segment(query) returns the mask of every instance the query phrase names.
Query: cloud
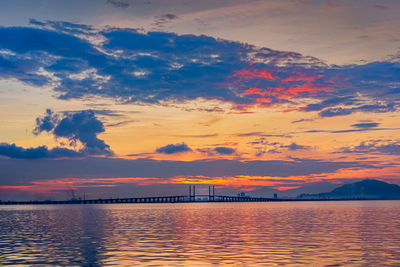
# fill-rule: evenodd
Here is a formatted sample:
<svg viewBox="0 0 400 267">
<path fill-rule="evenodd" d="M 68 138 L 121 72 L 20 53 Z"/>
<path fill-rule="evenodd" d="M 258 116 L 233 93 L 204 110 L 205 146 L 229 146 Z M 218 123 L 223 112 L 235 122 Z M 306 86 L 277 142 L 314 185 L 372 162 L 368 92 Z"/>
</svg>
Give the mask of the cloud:
<svg viewBox="0 0 400 267">
<path fill-rule="evenodd" d="M 235 149 L 227 147 L 218 147 L 214 148 L 214 151 L 218 153 L 218 154 L 229 155 L 230 155 L 235 153 Z"/>
<path fill-rule="evenodd" d="M 34 135 L 38 135 L 42 132 L 47 132 L 51 133 L 57 138 L 61 137 L 66 138 L 70 141 L 69 145 L 76 146 L 78 141 L 82 146 L 78 151 L 62 147 L 57 147 L 50 149 L 46 146 L 41 146 L 34 148 L 24 148 L 14 144 L 0 143 L 0 156 L 4 156 L 17 159 L 66 158 L 83 157 L 97 155 L 112 155 L 113 153 L 110 148 L 104 141 L 97 138 L 97 134 L 104 132 L 104 128 L 102 122 L 95 117 L 95 112 L 90 110 L 86 110 L 71 112 L 66 112 L 62 114 L 57 114 L 48 108 L 43 116 L 36 118 L 36 126 L 33 131 Z"/>
<path fill-rule="evenodd" d="M 390 8 L 388 6 L 380 5 L 374 5 L 374 7 L 379 9 L 384 10 Z"/>
<path fill-rule="evenodd" d="M 285 52 L 199 35 L 182 35 L 157 31 L 149 32 L 134 29 L 114 28 L 95 29 L 91 26 L 65 22 L 39 21 L 31 20 L 33 27 L 0 27 L 0 79 L 16 79 L 24 83 L 35 86 L 51 86 L 60 99 L 82 98 L 94 95 L 113 99 L 123 103 L 171 104 L 201 98 L 208 100 L 216 100 L 231 104 L 234 109 L 244 111 L 254 107 L 267 107 L 288 104 L 298 107 L 297 111 L 318 112 L 322 118 L 347 115 L 357 112 L 374 112 L 379 113 L 397 111 L 400 98 L 400 66 L 396 57 L 390 60 L 356 65 L 327 65 L 320 60 L 292 52 Z M 313 104 L 301 107 L 304 98 L 313 99 Z M 174 14 L 166 14 L 162 17 L 168 20 L 175 19 Z"/>
<path fill-rule="evenodd" d="M 84 146 L 80 151 L 81 153 L 85 153 L 89 155 L 109 155 L 113 154 L 108 145 L 96 136 L 104 131 L 103 123 L 96 118 L 94 110 L 85 110 L 74 112 L 69 112 L 62 114 L 54 114 L 49 108 L 43 117 L 38 117 L 36 120 L 36 126 L 33 132 L 39 134 L 44 131 L 52 133 L 56 138 L 60 137 L 67 138 L 70 142 L 70 144 L 75 146 L 78 141 Z"/>
<path fill-rule="evenodd" d="M 332 108 L 326 109 L 318 114 L 322 117 L 330 117 L 339 116 L 348 115 L 352 113 L 352 110 L 350 109 L 346 109 L 339 107 L 336 108 Z"/>
<path fill-rule="evenodd" d="M 374 112 L 381 113 L 388 112 L 396 110 L 394 103 L 385 104 L 380 102 L 377 100 L 373 103 L 366 103 L 366 100 L 360 99 L 354 96 L 348 96 L 344 97 L 332 97 L 317 103 L 310 104 L 304 107 L 300 108 L 301 111 L 308 111 L 306 112 L 315 111 L 322 111 L 319 113 L 320 117 L 327 117 L 342 116 L 351 114 L 355 112 Z"/>
<path fill-rule="evenodd" d="M 330 8 L 338 8 L 343 7 L 343 5 L 334 3 L 332 2 L 326 2 L 325 5 Z"/>
<path fill-rule="evenodd" d="M 332 97 L 324 100 L 318 103 L 309 104 L 306 106 L 301 108 L 300 110 L 305 111 L 320 111 L 327 108 L 334 106 L 341 105 L 352 105 L 356 103 L 356 101 L 353 96 L 349 96 L 347 97 Z"/>
<path fill-rule="evenodd" d="M 219 135 L 216 133 L 214 134 L 188 134 L 174 135 L 176 137 L 195 138 L 205 138 L 216 137 Z"/>
<path fill-rule="evenodd" d="M 260 157 L 266 153 L 274 153 L 274 154 L 283 152 L 283 149 L 286 149 L 290 151 L 305 150 L 312 148 L 310 146 L 306 146 L 300 145 L 294 142 L 291 143 L 287 145 L 285 145 L 279 142 L 271 142 L 267 140 L 266 139 L 266 138 L 262 136 L 254 141 L 250 142 L 247 143 L 255 149 L 257 150 L 256 157 Z"/>
<path fill-rule="evenodd" d="M 115 7 L 121 8 L 125 8 L 129 7 L 131 3 L 130 2 L 129 0 L 107 0 L 107 4 L 109 4 Z"/>
<path fill-rule="evenodd" d="M 235 136 L 240 137 L 247 137 L 256 136 L 260 136 L 264 133 L 262 132 L 250 132 L 246 133 L 241 133 L 235 134 Z"/>
<path fill-rule="evenodd" d="M 34 148 L 25 148 L 17 146 L 14 144 L 0 143 L 0 156 L 5 156 L 10 158 L 21 159 L 30 159 L 51 158 L 55 158 L 76 157 L 80 157 L 84 156 L 84 153 L 71 150 L 66 148 L 56 147 L 52 149 L 48 149 L 47 146 L 41 146 Z"/>
<path fill-rule="evenodd" d="M 289 148 L 287 149 L 291 151 L 302 150 L 309 149 L 309 147 L 307 146 L 300 145 L 294 142 L 293 142 L 289 145 L 282 145 L 279 147 L 285 148 Z"/>
<path fill-rule="evenodd" d="M 58 115 L 54 114 L 52 110 L 48 109 L 47 108 L 46 113 L 43 117 L 40 117 L 36 118 L 36 126 L 33 132 L 36 135 L 40 134 L 43 131 L 49 132 L 54 129 L 56 125 L 58 122 Z"/>
<path fill-rule="evenodd" d="M 378 128 L 379 123 L 360 123 L 361 126 L 357 126 L 360 124 L 354 124 L 351 126 L 356 127 L 351 129 L 335 130 L 316 130 L 318 129 L 304 131 L 302 132 L 295 132 L 298 133 L 345 133 L 356 132 L 375 131 L 384 131 L 388 130 L 391 131 L 395 130 L 399 130 L 400 128 L 384 128 L 382 127 Z M 376 125 L 376 126 L 373 125 L 377 124 Z"/>
<path fill-rule="evenodd" d="M 161 28 L 165 26 L 165 24 L 167 24 L 173 20 L 175 20 L 179 17 L 177 15 L 168 13 L 157 17 L 156 18 L 155 22 L 152 24 L 156 27 Z"/>
<path fill-rule="evenodd" d="M 350 125 L 354 127 L 356 128 L 363 129 L 365 129 L 374 128 L 379 126 L 379 123 L 371 122 L 366 122 L 364 123 L 359 123 Z"/>
<path fill-rule="evenodd" d="M 233 177 L 240 175 L 258 176 L 279 177 L 284 177 L 336 172 L 341 169 L 364 168 L 377 168 L 367 163 L 349 161 L 345 162 L 338 161 L 332 162 L 322 160 L 304 159 L 278 160 L 263 160 L 247 161 L 220 159 L 214 160 L 178 161 L 167 161 L 148 159 L 139 159 L 133 160 L 101 157 L 93 158 L 89 158 L 79 159 L 63 159 L 57 160 L 43 159 L 38 159 L 34 161 L 27 160 L 23 161 L 15 159 L 0 159 L 0 170 L 1 184 L 5 185 L 18 184 L 35 179 L 74 178 L 141 177 L 167 178 L 179 176 Z"/>
<path fill-rule="evenodd" d="M 165 146 L 156 149 L 156 151 L 157 153 L 172 154 L 186 152 L 191 151 L 191 150 L 185 143 L 181 143 L 179 144 L 169 144 Z"/>
<path fill-rule="evenodd" d="M 126 121 L 122 121 L 114 123 L 110 123 L 105 126 L 109 127 L 117 127 L 124 126 L 130 124 L 134 122 L 137 122 L 137 120 L 124 120 Z"/>
<path fill-rule="evenodd" d="M 322 111 L 318 114 L 322 117 L 330 117 L 348 115 L 357 112 L 367 112 L 380 113 L 393 112 L 397 110 L 397 104 L 393 103 L 388 103 L 390 104 L 376 104 L 362 105 L 357 107 L 349 108 L 335 107 L 337 108 L 329 108 Z"/>
<path fill-rule="evenodd" d="M 262 132 L 249 132 L 247 133 L 240 133 L 234 134 L 234 136 L 241 137 L 250 137 L 254 136 L 271 137 L 278 137 L 287 138 L 291 138 L 291 136 L 286 134 L 269 134 Z"/>
<path fill-rule="evenodd" d="M 396 140 L 368 140 L 370 141 L 365 141 L 356 146 L 346 147 L 340 149 L 339 153 L 344 153 L 375 154 L 398 155 L 400 155 L 400 141 Z"/>
<path fill-rule="evenodd" d="M 309 119 L 301 118 L 303 119 L 294 120 L 296 121 L 291 121 L 292 124 L 304 122 L 310 122 L 315 120 L 313 119 Z"/>
</svg>

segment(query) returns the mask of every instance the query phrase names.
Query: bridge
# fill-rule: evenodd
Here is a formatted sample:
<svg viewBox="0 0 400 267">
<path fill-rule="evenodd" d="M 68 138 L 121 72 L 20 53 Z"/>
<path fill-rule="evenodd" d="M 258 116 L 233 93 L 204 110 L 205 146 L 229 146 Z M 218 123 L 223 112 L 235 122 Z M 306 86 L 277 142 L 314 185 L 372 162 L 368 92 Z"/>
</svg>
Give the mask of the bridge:
<svg viewBox="0 0 400 267">
<path fill-rule="evenodd" d="M 149 197 L 118 198 L 100 199 L 76 199 L 57 201 L 50 200 L 40 201 L 0 201 L 0 205 L 31 205 L 54 204 L 106 204 L 129 203 L 181 203 L 204 202 L 259 202 L 282 201 L 284 200 L 273 198 L 265 198 L 244 196 L 229 196 L 215 195 L 215 186 L 209 186 L 208 191 L 208 195 L 196 195 L 195 186 L 194 184 L 193 186 L 189 186 L 189 195 Z"/>
</svg>

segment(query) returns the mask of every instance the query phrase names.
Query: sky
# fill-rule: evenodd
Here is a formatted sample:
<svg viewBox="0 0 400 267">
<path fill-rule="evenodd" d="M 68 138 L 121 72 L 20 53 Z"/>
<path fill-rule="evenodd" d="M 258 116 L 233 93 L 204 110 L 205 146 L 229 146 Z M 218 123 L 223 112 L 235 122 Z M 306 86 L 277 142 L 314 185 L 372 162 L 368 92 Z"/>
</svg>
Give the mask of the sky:
<svg viewBox="0 0 400 267">
<path fill-rule="evenodd" d="M 273 193 L 292 196 L 304 187 L 312 193 L 363 179 L 376 179 L 400 185 L 400 127 L 398 118 L 400 105 L 400 2 L 393 0 L 341 1 L 285 0 L 280 1 L 162 0 L 47 1 L 5 0 L 0 2 L 0 199 L 63 199 L 73 197 L 99 198 L 185 194 L 189 184 L 197 184 L 198 193 L 206 193 L 209 185 L 215 185 L 217 192 L 231 194 L 241 191 L 254 195 L 271 197 Z"/>
</svg>

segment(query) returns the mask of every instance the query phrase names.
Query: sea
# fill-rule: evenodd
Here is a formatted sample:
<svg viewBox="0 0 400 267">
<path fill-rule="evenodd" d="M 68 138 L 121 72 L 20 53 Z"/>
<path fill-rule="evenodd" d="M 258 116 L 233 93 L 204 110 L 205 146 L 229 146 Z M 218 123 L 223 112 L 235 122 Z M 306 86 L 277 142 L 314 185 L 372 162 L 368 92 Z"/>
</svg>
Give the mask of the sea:
<svg viewBox="0 0 400 267">
<path fill-rule="evenodd" d="M 52 205 L 0 206 L 0 265 L 44 266 L 101 266 L 105 265 L 124 266 L 303 266 L 400 266 L 400 201 L 328 201 L 310 202 L 215 203 L 121 204 Z"/>
</svg>

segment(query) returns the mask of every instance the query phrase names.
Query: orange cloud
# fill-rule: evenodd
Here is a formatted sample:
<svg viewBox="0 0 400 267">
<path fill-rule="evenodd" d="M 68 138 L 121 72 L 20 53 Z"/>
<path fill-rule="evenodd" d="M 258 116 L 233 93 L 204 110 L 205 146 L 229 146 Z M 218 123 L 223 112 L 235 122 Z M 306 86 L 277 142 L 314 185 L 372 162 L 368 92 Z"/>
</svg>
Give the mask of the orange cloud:
<svg viewBox="0 0 400 267">
<path fill-rule="evenodd" d="M 25 185 L 6 185 L 0 186 L 0 191 L 13 190 L 20 192 L 27 192 L 37 194 L 56 196 L 62 192 L 84 188 L 95 188 L 114 187 L 125 184 L 134 184 L 140 186 L 146 186 L 156 184 L 203 184 L 205 185 L 212 184 L 219 187 L 244 188 L 250 191 L 263 186 L 271 187 L 280 190 L 286 190 L 299 187 L 303 184 L 324 181 L 328 181 L 334 183 L 339 183 L 348 179 L 378 179 L 393 183 L 400 184 L 400 167 L 389 167 L 384 169 L 377 169 L 373 168 L 367 169 L 344 169 L 331 173 L 327 173 L 313 174 L 305 176 L 273 177 L 269 176 L 252 176 L 248 175 L 228 176 L 215 177 L 203 176 L 177 176 L 170 178 L 138 177 L 112 178 L 70 178 L 39 180 L 33 181 L 29 184 Z"/>
<path fill-rule="evenodd" d="M 265 106 L 265 104 L 272 104 L 277 102 L 277 100 L 294 98 L 297 97 L 306 97 L 315 96 L 321 92 L 332 90 L 331 79 L 323 81 L 318 81 L 325 76 L 321 74 L 307 74 L 297 71 L 292 71 L 288 77 L 286 74 L 280 74 L 286 78 L 279 77 L 278 73 L 274 74 L 268 70 L 264 69 L 259 69 L 254 67 L 239 69 L 229 78 L 232 79 L 231 83 L 235 86 L 237 91 L 240 95 L 245 96 L 252 102 L 248 104 L 234 104 L 234 106 L 240 109 L 247 108 L 251 108 L 255 105 Z M 268 81 L 273 81 L 272 83 Z"/>
<path fill-rule="evenodd" d="M 338 8 L 343 7 L 343 5 L 330 2 L 326 2 L 325 5 L 330 8 Z"/>
<path fill-rule="evenodd" d="M 261 70 L 254 68 L 246 69 L 244 68 L 240 70 L 234 72 L 233 77 L 238 77 L 241 79 L 249 78 L 254 77 L 268 79 L 274 80 L 275 79 L 279 79 L 279 77 L 276 77 L 272 75 L 272 73 L 266 70 Z"/>
</svg>

